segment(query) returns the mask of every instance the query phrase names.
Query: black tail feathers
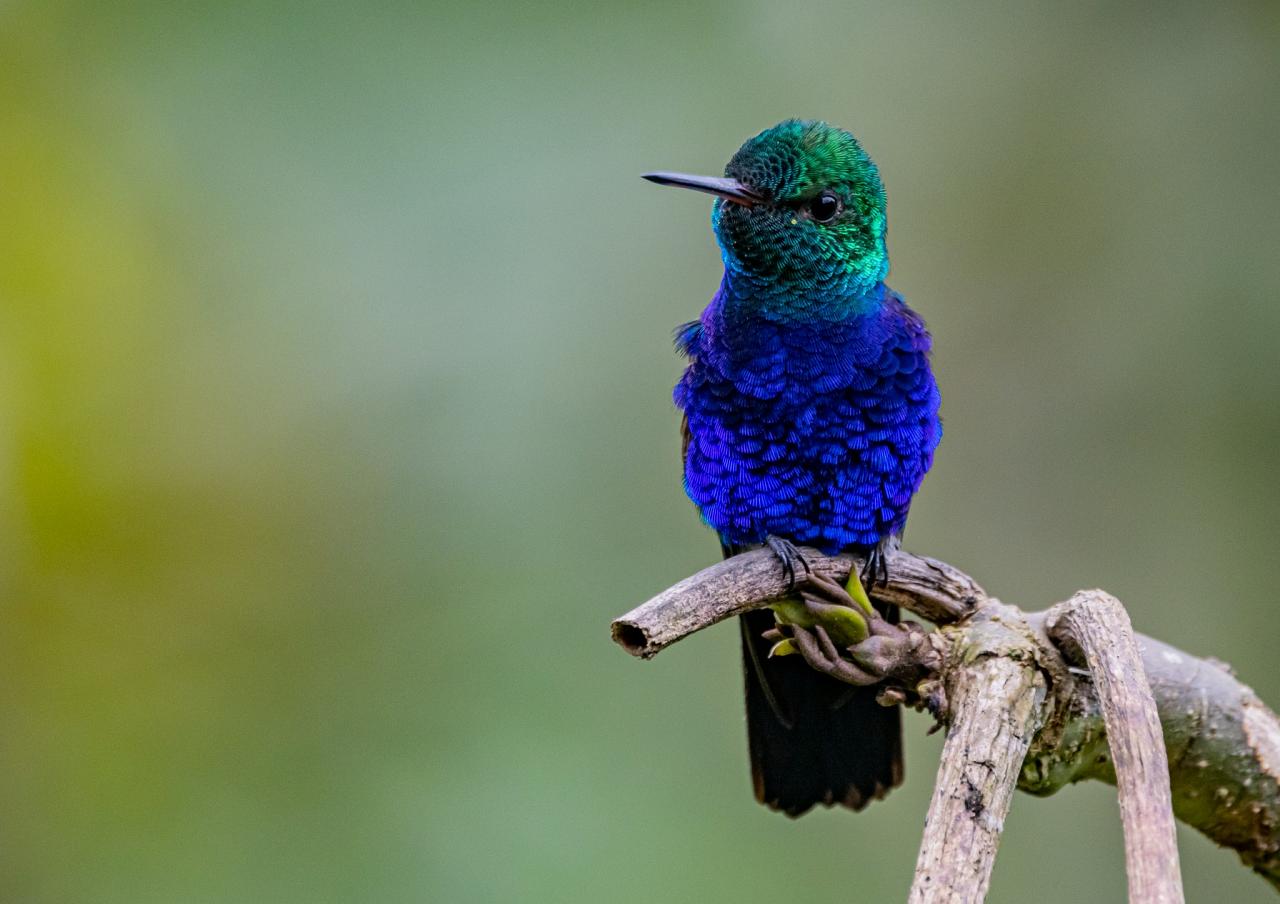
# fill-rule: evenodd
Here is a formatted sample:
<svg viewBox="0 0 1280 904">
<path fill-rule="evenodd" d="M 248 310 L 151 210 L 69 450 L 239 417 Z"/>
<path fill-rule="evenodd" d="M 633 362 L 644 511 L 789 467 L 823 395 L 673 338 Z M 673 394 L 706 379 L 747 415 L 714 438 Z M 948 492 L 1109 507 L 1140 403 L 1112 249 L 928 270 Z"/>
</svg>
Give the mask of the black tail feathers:
<svg viewBox="0 0 1280 904">
<path fill-rule="evenodd" d="M 795 818 L 817 804 L 846 806 L 856 811 L 884 796 L 903 779 L 902 746 L 900 708 L 880 706 L 876 701 L 876 689 L 850 686 L 813 670 L 798 655 L 768 659 L 769 642 L 759 636 L 773 625 L 773 614 L 768 610 L 757 610 L 741 615 L 746 705 L 751 763 L 756 798 L 762 803 Z"/>
</svg>

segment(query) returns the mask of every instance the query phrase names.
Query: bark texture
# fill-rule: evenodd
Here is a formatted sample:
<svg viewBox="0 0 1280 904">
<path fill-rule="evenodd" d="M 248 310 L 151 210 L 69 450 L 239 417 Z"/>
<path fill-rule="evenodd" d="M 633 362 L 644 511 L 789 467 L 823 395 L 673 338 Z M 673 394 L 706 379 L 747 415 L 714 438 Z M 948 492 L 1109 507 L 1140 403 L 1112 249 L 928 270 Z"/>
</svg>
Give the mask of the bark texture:
<svg viewBox="0 0 1280 904">
<path fill-rule="evenodd" d="M 956 664 L 946 671 L 945 684 L 950 707 L 950 721 L 909 897 L 909 904 L 979 904 L 986 896 L 1003 827 L 1024 758 L 1042 717 L 1047 688 L 1041 672 L 1024 664 L 1035 658 L 1034 641 L 1029 632 L 1017 630 L 1012 610 L 997 603 L 983 608 L 973 617 L 970 627 L 956 636 Z"/>
<path fill-rule="evenodd" d="M 1120 602 L 1099 590 L 1077 592 L 1069 601 L 1052 608 L 1044 621 L 1048 634 L 1066 656 L 1086 666 L 1100 705 L 1116 780 L 1123 827 L 1130 901 L 1136 904 L 1180 904 L 1184 901 L 1165 743 L 1157 710 L 1128 616 Z"/>
</svg>

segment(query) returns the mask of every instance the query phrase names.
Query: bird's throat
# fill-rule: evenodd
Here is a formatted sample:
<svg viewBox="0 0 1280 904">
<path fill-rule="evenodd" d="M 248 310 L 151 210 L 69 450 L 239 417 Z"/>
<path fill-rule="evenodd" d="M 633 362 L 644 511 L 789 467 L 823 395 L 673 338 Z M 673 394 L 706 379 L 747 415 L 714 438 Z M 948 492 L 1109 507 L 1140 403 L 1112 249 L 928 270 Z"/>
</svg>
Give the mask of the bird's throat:
<svg viewBox="0 0 1280 904">
<path fill-rule="evenodd" d="M 748 273 L 726 269 L 720 288 L 708 309 L 727 326 L 744 326 L 756 321 L 793 325 L 816 325 L 845 322 L 877 313 L 883 305 L 886 290 L 883 282 L 877 281 L 869 286 L 854 278 L 828 282 L 784 281 L 757 278 Z"/>
</svg>

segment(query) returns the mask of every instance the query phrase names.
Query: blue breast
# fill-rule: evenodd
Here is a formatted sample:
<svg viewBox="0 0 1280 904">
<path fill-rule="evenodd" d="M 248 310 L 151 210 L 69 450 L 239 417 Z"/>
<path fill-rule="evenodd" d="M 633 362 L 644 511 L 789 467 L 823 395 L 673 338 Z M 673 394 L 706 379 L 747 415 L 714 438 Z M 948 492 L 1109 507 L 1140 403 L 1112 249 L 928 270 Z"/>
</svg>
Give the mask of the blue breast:
<svg viewBox="0 0 1280 904">
<path fill-rule="evenodd" d="M 687 494 L 724 542 L 737 545 L 761 542 L 769 534 L 830 551 L 867 549 L 904 528 L 912 498 L 929 468 L 941 435 L 938 391 L 929 366 L 930 339 L 921 319 L 893 293 L 880 287 L 881 294 L 869 311 L 837 321 L 782 321 L 746 315 L 721 290 L 698 322 L 681 330 L 676 339 L 691 361 L 674 392 L 675 403 L 686 413 L 688 437 L 684 475 Z"/>
</svg>

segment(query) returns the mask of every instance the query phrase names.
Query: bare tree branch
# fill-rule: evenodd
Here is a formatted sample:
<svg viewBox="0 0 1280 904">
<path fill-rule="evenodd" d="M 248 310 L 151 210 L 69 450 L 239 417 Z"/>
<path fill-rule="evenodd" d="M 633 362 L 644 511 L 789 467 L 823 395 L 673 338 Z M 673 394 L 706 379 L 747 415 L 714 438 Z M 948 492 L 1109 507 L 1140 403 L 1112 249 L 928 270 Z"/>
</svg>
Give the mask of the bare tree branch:
<svg viewBox="0 0 1280 904">
<path fill-rule="evenodd" d="M 1069 659 L 1086 664 L 1103 713 L 1104 723 L 1114 766 L 1123 827 L 1130 901 L 1136 904 L 1180 904 L 1184 902 L 1165 744 L 1158 714 L 1128 616 L 1120 602 L 1100 590 L 1080 591 L 1069 600 L 1051 608 L 1044 623 L 1049 636 Z"/>
<path fill-rule="evenodd" d="M 787 595 L 787 582 L 772 551 L 763 548 L 732 557 L 707 568 L 682 581 L 612 623 L 612 639 L 633 655 L 648 660 L 667 646 L 698 630 Z M 891 580 L 888 586 L 877 590 L 876 598 L 899 605 L 935 623 L 947 623 L 965 617 L 987 596 L 972 578 L 949 565 L 933 559 L 897 552 L 888 559 Z M 861 560 L 848 556 L 826 557 L 812 550 L 804 550 L 806 559 L 814 570 L 843 584 L 853 567 L 861 567 Z"/>
<path fill-rule="evenodd" d="M 910 904 L 980 904 L 986 895 L 1004 823 L 1025 755 L 1042 719 L 1047 686 L 1041 673 L 1027 664 L 1034 661 L 1035 642 L 1028 631 L 1017 631 L 1017 611 L 995 602 L 977 612 L 964 632 L 964 651 L 946 673 L 946 691 L 950 704 L 950 722 L 908 900 Z"/>
<path fill-rule="evenodd" d="M 1280 892 L 1280 720 L 1248 687 L 1237 680 L 1223 663 L 1195 656 L 1138 633 L 1136 638 L 1159 715 L 1166 746 L 1175 816 L 1222 846 L 1235 850 L 1244 862 Z M 1033 744 L 1024 764 L 1020 788 L 1035 795 L 1049 795 L 1079 780 L 1094 779 L 1116 784 L 1101 705 L 1091 680 L 1064 675 L 1055 694 L 1063 701 Z M 1041 624 L 1048 613 L 1030 613 L 1027 621 Z"/>
<path fill-rule="evenodd" d="M 1280 891 L 1280 719 L 1220 663 L 1199 658 L 1146 637 L 1135 635 L 1157 710 L 1166 747 L 1174 814 L 1219 844 L 1234 849 L 1247 864 Z M 1085 665 L 1080 649 L 1063 649 L 1046 633 L 1047 613 L 1026 613 L 996 603 L 970 576 L 942 562 L 899 552 L 890 559 L 890 584 L 872 595 L 942 625 L 954 624 L 942 630 L 943 665 L 937 679 L 954 694 L 952 732 L 961 731 L 964 686 L 956 676 L 975 647 L 972 631 L 985 622 L 988 607 L 1036 639 L 1034 657 L 1025 650 L 982 658 L 1006 658 L 1039 675 L 1048 690 L 1039 704 L 1038 727 L 1022 764 L 1018 788 L 1043 796 L 1084 778 L 1116 782 L 1102 705 L 1094 682 L 1071 667 Z M 734 615 L 781 598 L 788 588 L 773 554 L 764 550 L 736 556 L 693 575 L 612 623 L 614 640 L 631 654 L 646 659 L 689 634 Z M 816 572 L 843 581 L 859 560 L 844 556 L 829 558 L 807 549 L 802 552 Z M 991 810 L 991 798 L 984 799 L 984 813 Z M 957 767 L 956 780 L 968 773 Z"/>
</svg>

